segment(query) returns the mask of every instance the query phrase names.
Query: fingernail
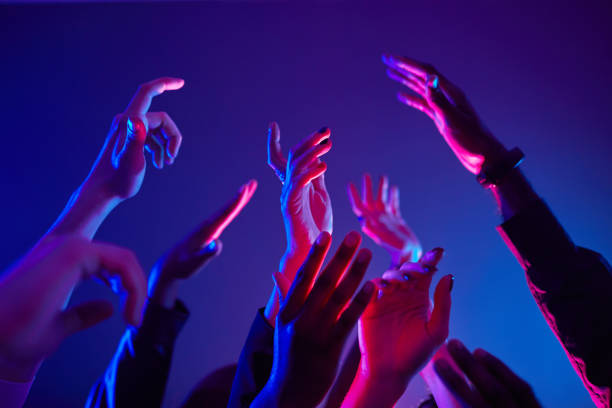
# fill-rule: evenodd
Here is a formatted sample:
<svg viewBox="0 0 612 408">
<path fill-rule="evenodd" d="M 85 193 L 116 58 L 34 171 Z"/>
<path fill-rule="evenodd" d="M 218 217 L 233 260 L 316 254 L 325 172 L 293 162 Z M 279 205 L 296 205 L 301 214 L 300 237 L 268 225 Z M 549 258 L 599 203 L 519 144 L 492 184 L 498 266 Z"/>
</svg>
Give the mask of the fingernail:
<svg viewBox="0 0 612 408">
<path fill-rule="evenodd" d="M 345 239 L 344 242 L 345 245 L 352 248 L 353 247 L 357 246 L 359 239 L 359 235 L 358 233 L 353 231 L 348 234 Z"/>
<path fill-rule="evenodd" d="M 452 369 L 449 363 L 443 359 L 439 359 L 435 361 L 434 365 L 434 369 L 442 374 L 450 373 Z"/>
<path fill-rule="evenodd" d="M 489 353 L 484 350 L 480 348 L 477 348 L 473 353 L 474 356 L 481 359 L 485 359 L 488 358 L 489 354 Z"/>
<path fill-rule="evenodd" d="M 321 246 L 327 243 L 327 242 L 329 238 L 329 234 L 326 232 L 322 232 L 317 239 L 316 244 L 317 246 Z"/>
<path fill-rule="evenodd" d="M 453 288 L 455 279 L 455 276 L 453 275 L 451 275 L 451 281 L 449 285 L 449 292 L 451 292 Z"/>
<path fill-rule="evenodd" d="M 216 250 L 217 246 L 217 245 L 216 241 L 213 240 L 207 245 L 206 250 L 208 252 L 214 252 Z"/>
<path fill-rule="evenodd" d="M 372 255 L 370 251 L 366 249 L 362 250 L 361 250 L 358 255 L 356 261 L 363 264 L 363 263 L 367 263 L 371 258 L 371 254 Z"/>
<path fill-rule="evenodd" d="M 324 127 L 322 128 L 317 132 L 322 134 L 325 133 L 329 131 L 328 127 Z"/>
<path fill-rule="evenodd" d="M 363 288 L 363 290 L 365 294 L 370 295 L 372 294 L 375 288 L 375 286 L 371 281 L 367 281 L 369 282 L 366 282 Z"/>
<path fill-rule="evenodd" d="M 423 265 L 423 268 L 426 273 L 428 273 L 433 272 L 431 271 L 435 269 L 435 267 L 428 265 Z"/>
<path fill-rule="evenodd" d="M 449 350 L 454 352 L 458 352 L 462 350 L 463 346 L 459 341 L 454 339 L 448 342 L 447 346 Z"/>
<path fill-rule="evenodd" d="M 444 251 L 444 249 L 440 247 L 437 247 L 432 250 L 433 251 L 437 253 L 443 253 Z"/>
<path fill-rule="evenodd" d="M 411 280 L 411 276 L 410 275 L 405 273 L 405 274 L 402 275 L 403 279 L 407 281 L 410 281 Z"/>
</svg>

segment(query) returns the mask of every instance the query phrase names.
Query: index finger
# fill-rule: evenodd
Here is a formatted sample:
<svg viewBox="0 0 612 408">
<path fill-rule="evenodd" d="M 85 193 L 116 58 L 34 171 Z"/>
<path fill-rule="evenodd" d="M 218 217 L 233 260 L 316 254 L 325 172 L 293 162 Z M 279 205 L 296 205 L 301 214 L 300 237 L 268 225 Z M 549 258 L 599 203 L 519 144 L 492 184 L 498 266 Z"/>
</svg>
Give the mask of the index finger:
<svg viewBox="0 0 612 408">
<path fill-rule="evenodd" d="M 226 227 L 236 218 L 252 197 L 257 187 L 257 180 L 251 180 L 242 186 L 236 196 L 212 217 L 203 222 L 197 230 L 192 234 L 190 238 L 194 246 L 200 248 L 219 238 Z"/>
<path fill-rule="evenodd" d="M 392 55 L 385 54 L 382 58 L 384 63 L 387 65 L 400 70 L 400 71 L 404 71 L 426 80 L 428 76 L 436 73 L 435 69 L 431 66 L 417 61 L 407 57 Z"/>
<path fill-rule="evenodd" d="M 143 115 L 148 111 L 153 98 L 154 97 L 159 95 L 168 90 L 179 90 L 184 84 L 184 80 L 179 78 L 166 77 L 162 77 L 140 85 L 125 111 L 126 114 Z"/>
</svg>

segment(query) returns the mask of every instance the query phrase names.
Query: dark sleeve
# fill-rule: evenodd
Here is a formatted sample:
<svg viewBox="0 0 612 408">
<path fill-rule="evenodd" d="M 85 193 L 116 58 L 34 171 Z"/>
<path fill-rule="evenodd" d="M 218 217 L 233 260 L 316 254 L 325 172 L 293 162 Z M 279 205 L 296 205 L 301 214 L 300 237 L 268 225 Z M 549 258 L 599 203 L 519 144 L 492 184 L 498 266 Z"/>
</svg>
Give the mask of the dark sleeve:
<svg viewBox="0 0 612 408">
<path fill-rule="evenodd" d="M 525 210 L 516 215 L 497 228 L 499 232 L 525 270 L 529 287 L 547 322 L 563 346 L 572 364 L 584 383 L 598 407 L 610 408 L 610 392 L 612 384 L 612 320 L 609 315 L 612 310 L 612 274 L 610 266 L 600 254 L 575 245 L 545 203 L 538 200 Z"/>
<path fill-rule="evenodd" d="M 241 353 L 233 383 L 228 408 L 248 407 L 258 394 L 263 388 L 267 382 L 271 372 L 273 360 L 274 342 L 274 328 L 268 324 L 263 314 L 264 308 L 258 309 L 258 311 L 250 330 L 246 341 Z"/>
<path fill-rule="evenodd" d="M 86 403 L 85 408 L 116 408 L 141 406 L 146 407 L 160 407 L 163 399 L 169 372 L 175 340 L 188 317 L 189 313 L 184 304 L 177 300 L 173 309 L 167 309 L 152 303 L 147 305 L 142 324 L 138 329 L 130 328 L 125 332 L 113 357 L 103 376 L 93 387 Z"/>
</svg>

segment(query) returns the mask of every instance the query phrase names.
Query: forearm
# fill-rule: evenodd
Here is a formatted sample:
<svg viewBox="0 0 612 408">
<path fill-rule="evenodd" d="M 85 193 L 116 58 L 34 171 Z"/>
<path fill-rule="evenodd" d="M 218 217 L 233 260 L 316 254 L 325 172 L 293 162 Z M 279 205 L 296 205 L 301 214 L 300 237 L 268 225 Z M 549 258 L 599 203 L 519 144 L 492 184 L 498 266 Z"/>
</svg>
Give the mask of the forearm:
<svg viewBox="0 0 612 408">
<path fill-rule="evenodd" d="M 402 381 L 398 378 L 383 379 L 370 377 L 364 370 L 359 369 L 342 405 L 342 408 L 362 408 L 377 407 L 382 408 L 389 407 L 393 407 L 402 395 L 407 387 L 407 382 Z"/>
<path fill-rule="evenodd" d="M 102 223 L 114 208 L 120 203 L 120 199 L 111 196 L 107 194 L 98 186 L 94 185 L 87 179 L 71 196 L 65 208 L 43 238 L 56 235 L 74 234 L 82 236 L 91 240 Z"/>
</svg>

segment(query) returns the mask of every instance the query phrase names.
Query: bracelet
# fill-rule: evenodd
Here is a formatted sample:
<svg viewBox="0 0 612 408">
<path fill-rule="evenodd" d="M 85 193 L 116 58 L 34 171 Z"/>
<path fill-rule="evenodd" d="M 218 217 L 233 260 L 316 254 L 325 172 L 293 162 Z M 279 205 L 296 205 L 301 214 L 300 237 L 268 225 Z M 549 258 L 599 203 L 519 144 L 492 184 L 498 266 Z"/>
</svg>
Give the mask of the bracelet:
<svg viewBox="0 0 612 408">
<path fill-rule="evenodd" d="M 511 149 L 503 159 L 489 166 L 485 163 L 480 173 L 476 177 L 477 181 L 485 188 L 489 188 L 500 184 L 510 172 L 521 164 L 525 157 L 523 152 L 518 148 L 516 147 Z"/>
</svg>

